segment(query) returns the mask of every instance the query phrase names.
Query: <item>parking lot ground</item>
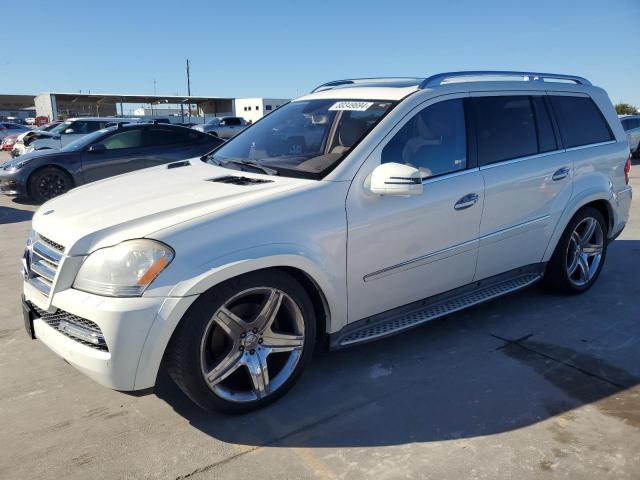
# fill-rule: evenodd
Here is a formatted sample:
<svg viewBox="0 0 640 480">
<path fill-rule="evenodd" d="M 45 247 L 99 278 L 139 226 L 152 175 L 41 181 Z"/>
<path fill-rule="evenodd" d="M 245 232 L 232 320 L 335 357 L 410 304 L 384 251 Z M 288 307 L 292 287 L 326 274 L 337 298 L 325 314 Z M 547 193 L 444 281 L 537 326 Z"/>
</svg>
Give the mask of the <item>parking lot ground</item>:
<svg viewBox="0 0 640 480">
<path fill-rule="evenodd" d="M 264 410 L 241 416 L 212 415 L 200 411 L 162 374 L 154 394 L 138 397 L 105 389 L 88 379 L 24 333 L 19 304 L 21 282 L 18 271 L 31 213 L 37 207 L 2 196 L 0 203 L 0 479 L 53 478 L 78 479 L 143 478 L 217 479 L 256 476 L 267 479 L 333 478 L 364 479 L 426 478 L 451 479 L 640 478 L 640 199 L 640 164 L 632 168 L 632 183 L 636 192 L 629 226 L 610 247 L 600 281 L 585 295 L 567 297 L 547 294 L 537 286 L 429 324 L 393 338 L 334 353 L 319 353 L 299 384 L 284 398 Z"/>
</svg>

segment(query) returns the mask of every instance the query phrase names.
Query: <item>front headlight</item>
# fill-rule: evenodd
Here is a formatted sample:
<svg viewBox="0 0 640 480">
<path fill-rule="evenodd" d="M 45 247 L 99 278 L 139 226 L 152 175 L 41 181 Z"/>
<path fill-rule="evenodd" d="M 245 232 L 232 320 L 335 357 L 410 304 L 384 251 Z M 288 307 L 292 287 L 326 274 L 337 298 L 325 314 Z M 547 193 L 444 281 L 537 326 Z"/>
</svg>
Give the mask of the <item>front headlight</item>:
<svg viewBox="0 0 640 480">
<path fill-rule="evenodd" d="M 167 267 L 174 257 L 174 251 L 166 245 L 157 241 L 146 239 L 123 241 L 118 245 L 97 250 L 90 254 L 84 261 L 80 268 L 73 285 L 76 289 L 104 296 L 125 297 L 140 296 L 156 277 Z"/>
</svg>

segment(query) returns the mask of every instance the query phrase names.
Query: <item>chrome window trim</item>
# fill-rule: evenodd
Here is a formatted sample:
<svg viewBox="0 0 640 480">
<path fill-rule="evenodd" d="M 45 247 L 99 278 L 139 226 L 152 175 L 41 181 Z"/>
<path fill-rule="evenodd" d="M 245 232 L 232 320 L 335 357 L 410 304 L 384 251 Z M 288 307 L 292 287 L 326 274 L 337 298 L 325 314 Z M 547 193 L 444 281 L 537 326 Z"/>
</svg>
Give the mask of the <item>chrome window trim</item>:
<svg viewBox="0 0 640 480">
<path fill-rule="evenodd" d="M 566 152 L 568 152 L 580 150 L 588 148 L 600 146 L 617 143 L 617 140 L 613 139 L 615 140 L 611 140 L 602 142 L 594 143 L 583 145 L 572 147 L 565 149 Z"/>
<path fill-rule="evenodd" d="M 422 178 L 422 183 L 423 185 L 436 182 L 447 179 L 456 177 L 474 172 L 478 172 L 480 168 L 476 167 L 471 168 L 467 168 L 445 174 L 440 175 L 432 177 L 426 177 Z"/>
<path fill-rule="evenodd" d="M 529 160 L 532 160 L 537 158 L 541 158 L 562 153 L 564 153 L 564 150 L 559 149 L 546 152 L 540 153 L 523 157 L 519 157 L 514 159 L 505 160 L 497 162 L 484 165 L 479 167 L 481 171 L 484 170 L 494 168 L 499 166 L 506 165 L 514 164 Z"/>
</svg>

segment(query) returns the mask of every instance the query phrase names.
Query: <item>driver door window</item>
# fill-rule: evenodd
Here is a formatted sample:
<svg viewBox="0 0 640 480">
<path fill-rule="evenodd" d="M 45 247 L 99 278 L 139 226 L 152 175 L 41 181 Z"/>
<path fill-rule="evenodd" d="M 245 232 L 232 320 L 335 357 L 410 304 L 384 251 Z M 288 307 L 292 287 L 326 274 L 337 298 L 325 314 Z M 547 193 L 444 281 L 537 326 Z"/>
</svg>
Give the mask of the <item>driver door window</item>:
<svg viewBox="0 0 640 480">
<path fill-rule="evenodd" d="M 462 170 L 467 167 L 467 155 L 464 107 L 462 99 L 452 99 L 430 105 L 418 113 L 401 128 L 383 149 L 381 156 L 381 163 L 395 162 L 412 166 L 420 170 L 423 178 L 429 178 Z"/>
</svg>

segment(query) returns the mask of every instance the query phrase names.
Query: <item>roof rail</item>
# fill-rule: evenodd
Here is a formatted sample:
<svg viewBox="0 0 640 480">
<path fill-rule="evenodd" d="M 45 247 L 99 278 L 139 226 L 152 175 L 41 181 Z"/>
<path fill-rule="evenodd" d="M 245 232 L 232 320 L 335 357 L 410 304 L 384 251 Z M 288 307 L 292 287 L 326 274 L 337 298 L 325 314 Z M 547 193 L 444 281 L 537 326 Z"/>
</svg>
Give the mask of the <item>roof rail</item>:
<svg viewBox="0 0 640 480">
<path fill-rule="evenodd" d="M 587 79 L 578 76 L 561 74 L 532 72 L 510 71 L 460 71 L 454 72 L 440 73 L 429 77 L 425 79 L 420 83 L 419 88 L 421 89 L 439 86 L 448 81 L 472 81 L 479 77 L 520 77 L 524 81 L 544 81 L 545 79 L 570 81 L 580 85 L 593 85 Z"/>
<path fill-rule="evenodd" d="M 358 85 L 365 86 L 382 86 L 401 87 L 418 86 L 423 80 L 423 78 L 413 77 L 372 77 L 368 78 L 345 79 L 332 81 L 322 84 L 312 90 L 310 93 L 348 86 L 354 86 Z"/>
</svg>

